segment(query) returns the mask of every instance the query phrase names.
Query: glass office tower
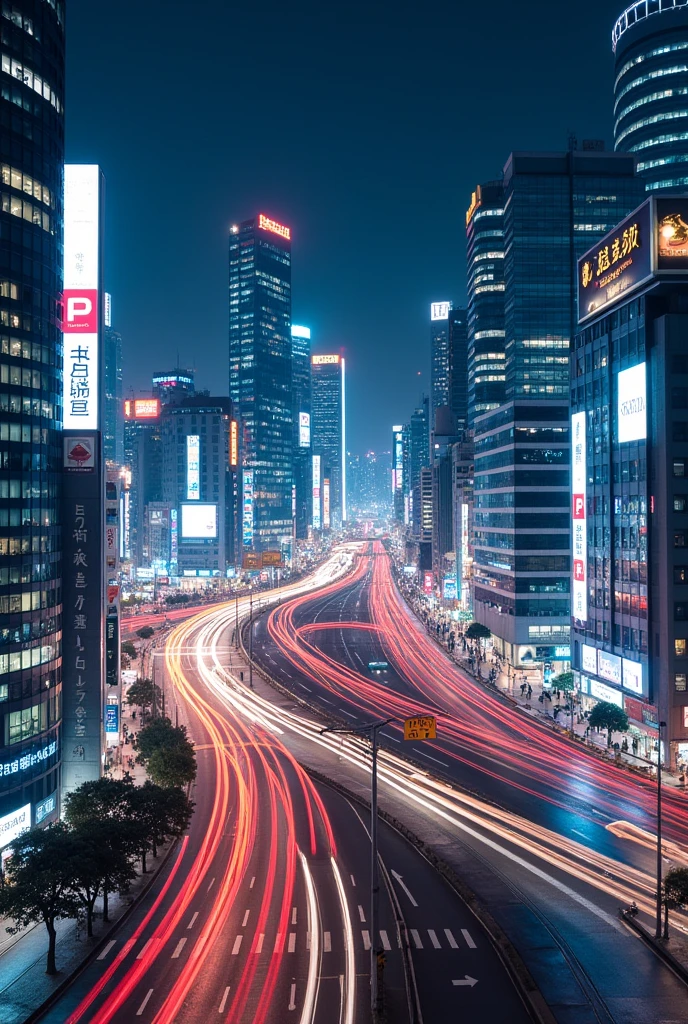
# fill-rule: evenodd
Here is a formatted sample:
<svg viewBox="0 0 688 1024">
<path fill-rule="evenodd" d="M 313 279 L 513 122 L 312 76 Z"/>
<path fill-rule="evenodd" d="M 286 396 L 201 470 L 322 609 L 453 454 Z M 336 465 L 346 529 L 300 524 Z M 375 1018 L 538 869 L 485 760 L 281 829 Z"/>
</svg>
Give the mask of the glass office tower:
<svg viewBox="0 0 688 1024">
<path fill-rule="evenodd" d="M 445 301 L 431 303 L 431 364 L 430 429 L 434 429 L 435 413 L 438 408 L 449 405 L 449 314 L 452 306 L 451 302 Z"/>
<path fill-rule="evenodd" d="M 291 258 L 290 229 L 262 214 L 231 228 L 229 247 L 229 301 L 230 397 L 243 429 L 243 518 L 242 541 L 244 549 L 260 552 L 267 550 L 290 551 L 292 537 L 293 431 L 292 417 Z"/>
<path fill-rule="evenodd" d="M 62 288 L 64 149 L 64 11 L 62 3 L 17 0 L 2 4 L 0 22 L 3 43 L 0 104 L 0 156 L 2 177 L 0 219 L 0 412 L 0 716 L 0 849 L 25 827 L 48 820 L 57 813 L 61 702 L 61 634 L 62 628 L 60 526 L 62 347 L 58 301 Z"/>
<path fill-rule="evenodd" d="M 637 171 L 648 191 L 685 189 L 688 183 L 688 8 L 684 0 L 640 0 L 626 9 L 618 19 L 612 32 L 612 46 L 615 58 L 614 105 L 614 137 L 616 150 L 634 154 L 637 159 Z"/>
<path fill-rule="evenodd" d="M 456 420 L 457 430 L 462 431 L 467 425 L 468 393 L 468 350 L 467 315 L 465 307 L 450 310 L 448 322 L 449 356 L 449 406 Z"/>
<path fill-rule="evenodd" d="M 312 457 L 311 432 L 311 332 L 308 327 L 293 325 L 291 329 L 292 344 L 293 432 L 295 538 L 306 540 L 311 519 L 312 505 Z"/>
<path fill-rule="evenodd" d="M 345 359 L 337 353 L 311 356 L 312 444 L 312 454 L 319 458 L 321 475 L 320 491 L 323 508 L 322 515 L 323 528 L 337 528 L 346 520 L 345 409 Z M 325 507 L 329 503 L 329 512 Z"/>
<path fill-rule="evenodd" d="M 111 317 L 111 296 L 105 293 L 105 316 L 103 337 L 104 353 L 103 377 L 104 383 L 104 405 L 103 456 L 107 460 L 122 466 L 124 459 L 124 426 L 123 393 L 122 344 L 121 335 L 113 329 Z"/>
</svg>

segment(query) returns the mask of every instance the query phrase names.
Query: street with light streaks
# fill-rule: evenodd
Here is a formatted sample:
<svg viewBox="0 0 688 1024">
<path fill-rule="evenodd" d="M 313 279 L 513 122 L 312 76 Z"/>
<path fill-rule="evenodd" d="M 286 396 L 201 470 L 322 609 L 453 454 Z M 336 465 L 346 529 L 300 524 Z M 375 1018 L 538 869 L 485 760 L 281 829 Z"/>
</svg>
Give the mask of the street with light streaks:
<svg viewBox="0 0 688 1024">
<path fill-rule="evenodd" d="M 232 641 L 235 610 L 234 603 L 201 612 L 173 630 L 165 649 L 166 684 L 197 745 L 199 775 L 192 796 L 197 806 L 189 833 L 174 850 L 152 890 L 43 1019 L 58 1022 L 180 1022 L 216 1019 L 239 1024 L 274 1024 L 293 1020 L 299 1024 L 352 1024 L 370 1017 L 369 823 L 366 809 L 322 782 L 314 782 L 298 762 L 287 741 L 292 733 L 301 742 L 318 742 L 333 765 L 337 763 L 340 739 L 319 734 L 320 722 L 277 706 L 241 681 Z M 379 941 L 384 952 L 386 1009 L 389 1021 L 449 1020 L 459 1011 L 518 1022 L 529 1019 L 517 991 L 479 921 L 422 856 L 391 828 L 383 827 L 379 840 L 383 879 Z M 310 580 L 284 589 L 281 597 L 329 584 L 349 563 L 330 562 Z"/>
</svg>

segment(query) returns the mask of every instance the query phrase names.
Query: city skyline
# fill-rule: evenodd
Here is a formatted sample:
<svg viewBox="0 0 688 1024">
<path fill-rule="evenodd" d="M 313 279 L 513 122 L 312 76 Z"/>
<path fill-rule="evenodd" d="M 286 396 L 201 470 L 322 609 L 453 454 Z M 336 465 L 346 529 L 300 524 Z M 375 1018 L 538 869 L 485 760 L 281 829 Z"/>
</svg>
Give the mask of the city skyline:
<svg viewBox="0 0 688 1024">
<path fill-rule="evenodd" d="M 179 6 L 154 3 L 137 12 L 137 38 L 133 42 L 110 6 L 72 0 L 70 7 L 70 64 L 67 82 L 67 158 L 75 162 L 99 160 L 108 180 L 106 287 L 113 297 L 113 326 L 123 337 L 125 388 L 146 389 L 151 372 L 171 348 L 196 366 L 199 388 L 209 388 L 226 367 L 227 311 L 226 245 L 230 224 L 261 210 L 292 228 L 294 262 L 293 320 L 312 326 L 314 352 L 346 350 L 349 378 L 350 451 L 384 450 L 391 425 L 429 389 L 427 306 L 441 297 L 465 306 L 464 216 L 476 183 L 499 177 L 509 149 L 565 150 L 569 130 L 583 138 L 604 138 L 611 150 L 613 127 L 613 56 L 610 35 L 621 5 L 607 0 L 586 12 L 585 22 L 569 24 L 567 14 L 539 1 L 530 5 L 527 23 L 507 2 L 496 3 L 489 39 L 489 83 L 482 80 L 480 104 L 459 106 L 458 99 L 480 77 L 485 51 L 472 45 L 482 32 L 479 12 L 436 5 L 424 9 L 418 25 L 402 13 L 369 15 L 364 34 L 357 33 L 357 20 L 334 8 L 312 19 L 309 6 L 287 19 L 269 4 L 289 68 L 280 70 L 289 103 L 280 120 L 266 130 L 260 115 L 277 73 L 269 47 L 251 56 L 264 73 L 254 92 L 241 96 L 244 113 L 219 132 L 247 53 L 234 53 L 229 87 L 225 86 L 224 38 L 258 31 L 250 13 L 230 16 L 221 5 L 211 5 L 212 39 L 173 17 Z M 203 115 L 176 88 L 189 45 L 205 47 L 206 111 Z M 202 189 L 190 185 L 180 206 L 176 177 L 168 171 L 187 149 L 204 172 Z M 151 70 L 144 81 L 117 70 L 134 58 Z M 585 47 L 594 76 L 576 73 L 576 52 Z M 522 33 L 518 81 L 513 81 L 513 33 Z M 359 245 L 365 223 L 378 225 L 378 244 Z M 121 148 L 112 127 L 121 117 L 131 144 Z M 244 143 L 240 171 L 230 164 L 234 139 Z M 148 126 L 151 103 L 161 130 L 153 146 Z M 264 157 L 277 144 L 281 173 Z M 381 394 L 374 384 L 384 375 L 391 385 Z M 352 81 L 347 76 L 349 61 L 361 69 Z M 435 160 L 438 143 L 446 148 L 446 160 Z M 340 45 L 334 54 L 329 40 L 336 30 Z M 319 97 L 313 97 L 310 82 L 319 77 Z"/>
</svg>

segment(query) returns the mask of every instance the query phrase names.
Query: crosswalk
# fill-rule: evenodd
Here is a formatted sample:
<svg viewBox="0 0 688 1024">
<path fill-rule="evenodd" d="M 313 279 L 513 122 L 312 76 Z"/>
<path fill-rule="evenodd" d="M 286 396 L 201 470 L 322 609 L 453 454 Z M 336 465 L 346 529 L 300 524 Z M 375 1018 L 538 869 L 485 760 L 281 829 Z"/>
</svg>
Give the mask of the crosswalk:
<svg viewBox="0 0 688 1024">
<path fill-rule="evenodd" d="M 259 932 L 249 941 L 244 933 L 236 934 L 231 945 L 231 956 L 238 956 L 242 950 L 249 955 L 261 955 L 265 949 L 266 955 L 292 954 L 311 949 L 314 937 L 306 930 L 300 933 L 294 930 L 284 933 L 278 932 L 274 937 Z M 477 949 L 477 945 L 467 928 L 462 928 L 455 934 L 449 927 L 433 929 L 420 929 L 412 928 L 408 930 L 408 940 L 412 951 L 456 951 Z M 319 944 L 324 954 L 340 951 L 343 947 L 344 935 L 338 932 L 322 931 L 319 937 Z M 379 942 L 382 949 L 386 951 L 401 947 L 401 936 L 396 929 L 392 932 L 385 929 L 379 929 Z M 357 950 L 367 952 L 371 947 L 371 934 L 369 928 L 354 932 Z M 184 936 L 171 946 L 171 959 L 178 959 L 186 950 L 187 940 Z M 117 944 L 117 940 L 111 940 L 98 956 L 97 960 L 105 960 Z M 137 952 L 136 959 L 143 959 L 153 940 L 149 938 Z"/>
</svg>

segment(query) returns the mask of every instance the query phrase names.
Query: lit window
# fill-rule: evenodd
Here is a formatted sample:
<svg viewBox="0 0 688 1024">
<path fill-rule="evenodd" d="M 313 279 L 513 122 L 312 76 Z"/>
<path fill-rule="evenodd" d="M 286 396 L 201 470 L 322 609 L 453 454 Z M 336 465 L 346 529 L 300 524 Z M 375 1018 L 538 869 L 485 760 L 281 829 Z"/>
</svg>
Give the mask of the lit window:
<svg viewBox="0 0 688 1024">
<path fill-rule="evenodd" d="M 675 639 L 674 643 L 675 649 L 675 657 L 686 657 L 686 639 Z"/>
</svg>

